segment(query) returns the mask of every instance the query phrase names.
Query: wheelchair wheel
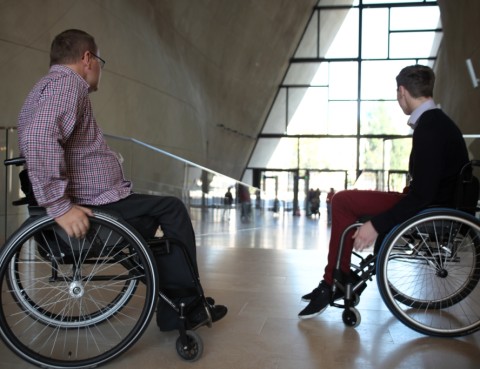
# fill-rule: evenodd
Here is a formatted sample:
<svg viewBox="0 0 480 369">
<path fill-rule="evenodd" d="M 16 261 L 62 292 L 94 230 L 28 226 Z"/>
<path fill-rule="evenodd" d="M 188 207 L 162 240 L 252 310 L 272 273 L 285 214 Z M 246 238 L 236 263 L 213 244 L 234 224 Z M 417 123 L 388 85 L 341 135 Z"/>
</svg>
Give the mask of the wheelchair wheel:
<svg viewBox="0 0 480 369">
<path fill-rule="evenodd" d="M 423 334 L 445 337 L 464 336 L 480 329 L 480 288 L 478 284 L 480 276 L 480 222 L 468 214 L 452 209 L 435 209 L 423 212 L 397 227 L 385 238 L 377 258 L 377 280 L 381 296 L 389 309 L 399 320 L 409 327 Z"/>
<path fill-rule="evenodd" d="M 202 355 L 204 347 L 203 342 L 200 336 L 195 332 L 187 329 L 186 334 L 186 344 L 183 344 L 180 336 L 176 341 L 176 349 L 179 356 L 186 361 L 192 362 L 198 360 Z"/>
<path fill-rule="evenodd" d="M 48 216 L 41 216 L 34 220 L 29 220 L 9 238 L 0 253 L 0 334 L 8 347 L 26 361 L 45 368 L 91 368 L 104 363 L 122 354 L 138 340 L 147 327 L 156 306 L 158 279 L 151 252 L 145 242 L 128 224 L 107 214 L 97 213 L 90 219 L 90 230 L 83 240 L 71 238 Z"/>
<path fill-rule="evenodd" d="M 342 314 L 342 319 L 345 325 L 351 327 L 356 327 L 360 325 L 361 320 L 361 316 L 359 312 L 356 308 L 352 307 L 349 308 L 344 310 Z"/>
</svg>

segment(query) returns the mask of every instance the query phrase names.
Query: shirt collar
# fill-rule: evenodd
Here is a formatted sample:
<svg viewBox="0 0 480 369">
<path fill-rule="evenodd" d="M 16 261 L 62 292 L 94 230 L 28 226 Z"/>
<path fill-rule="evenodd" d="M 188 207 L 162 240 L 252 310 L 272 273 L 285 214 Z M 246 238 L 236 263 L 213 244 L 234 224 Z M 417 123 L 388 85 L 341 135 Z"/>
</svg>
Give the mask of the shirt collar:
<svg viewBox="0 0 480 369">
<path fill-rule="evenodd" d="M 429 110 L 436 109 L 437 107 L 433 99 L 429 99 L 416 108 L 412 113 L 408 121 L 408 125 L 413 129 L 415 129 L 417 125 L 418 121 L 418 120 L 423 113 Z"/>
<path fill-rule="evenodd" d="M 64 65 L 60 64 L 55 64 L 50 67 L 50 72 L 54 72 L 61 73 L 70 74 L 74 76 L 79 79 L 81 83 L 85 85 L 88 90 L 89 86 L 88 83 L 76 72 L 72 69 Z"/>
</svg>

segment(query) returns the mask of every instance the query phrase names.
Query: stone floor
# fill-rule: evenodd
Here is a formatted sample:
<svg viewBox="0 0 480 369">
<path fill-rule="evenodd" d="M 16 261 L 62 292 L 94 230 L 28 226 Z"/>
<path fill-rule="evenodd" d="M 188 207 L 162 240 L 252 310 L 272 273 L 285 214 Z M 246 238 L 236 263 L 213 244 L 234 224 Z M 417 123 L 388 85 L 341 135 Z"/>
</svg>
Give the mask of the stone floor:
<svg viewBox="0 0 480 369">
<path fill-rule="evenodd" d="M 204 354 L 197 362 L 185 362 L 177 354 L 175 348 L 176 332 L 161 333 L 153 322 L 140 340 L 127 353 L 102 367 L 114 369 L 149 368 L 228 369 L 367 369 L 420 368 L 443 369 L 477 369 L 480 364 L 480 332 L 459 339 L 446 339 L 429 337 L 416 333 L 395 319 L 384 304 L 373 281 L 362 295 L 358 307 L 362 320 L 357 328 L 346 327 L 342 321 L 341 310 L 331 307 L 319 316 L 309 320 L 299 320 L 296 316 L 306 303 L 300 302 L 300 296 L 315 287 L 321 277 L 326 258 L 329 229 L 323 213 L 319 219 L 311 219 L 304 216 L 294 217 L 288 212 L 275 216 L 270 212 L 256 212 L 249 222 L 241 223 L 235 210 L 231 212 L 229 220 L 224 217 L 222 209 L 204 211 L 192 210 L 192 217 L 198 240 L 198 258 L 202 283 L 207 295 L 228 306 L 229 314 L 210 328 L 201 328 L 196 332 L 203 338 Z M 25 369 L 33 367 L 15 356 L 0 342 L 0 368 Z"/>
</svg>

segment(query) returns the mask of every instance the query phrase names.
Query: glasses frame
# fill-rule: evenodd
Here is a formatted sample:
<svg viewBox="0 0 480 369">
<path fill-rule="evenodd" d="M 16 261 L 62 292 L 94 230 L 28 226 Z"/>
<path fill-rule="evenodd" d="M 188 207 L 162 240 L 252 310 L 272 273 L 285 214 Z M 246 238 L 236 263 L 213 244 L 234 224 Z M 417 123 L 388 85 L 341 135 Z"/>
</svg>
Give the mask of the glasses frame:
<svg viewBox="0 0 480 369">
<path fill-rule="evenodd" d="M 93 56 L 96 58 L 100 61 L 100 65 L 101 69 L 103 69 L 106 63 L 106 61 L 94 53 L 92 52 L 90 52 L 92 55 Z"/>
</svg>

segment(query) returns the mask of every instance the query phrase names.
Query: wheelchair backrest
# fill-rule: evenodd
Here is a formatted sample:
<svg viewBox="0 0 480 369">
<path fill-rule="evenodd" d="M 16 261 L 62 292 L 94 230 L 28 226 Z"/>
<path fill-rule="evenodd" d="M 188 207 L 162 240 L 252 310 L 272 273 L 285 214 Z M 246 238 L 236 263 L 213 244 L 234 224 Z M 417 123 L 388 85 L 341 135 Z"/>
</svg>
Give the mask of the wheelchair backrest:
<svg viewBox="0 0 480 369">
<path fill-rule="evenodd" d="M 25 168 L 19 173 L 20 185 L 21 189 L 25 196 L 25 197 L 17 200 L 12 203 L 16 206 L 26 204 L 30 207 L 34 207 L 38 206 L 37 202 L 34 195 L 32 186 L 28 176 L 28 172 Z M 15 165 L 16 166 L 24 166 L 26 162 L 25 158 L 21 157 L 17 157 L 13 158 L 7 159 L 3 162 L 5 166 Z"/>
<path fill-rule="evenodd" d="M 473 214 L 476 213 L 478 207 L 479 193 L 479 180 L 473 173 L 473 166 L 480 166 L 480 161 L 476 160 L 472 160 L 463 167 L 457 180 L 454 198 L 454 208 Z"/>
</svg>

